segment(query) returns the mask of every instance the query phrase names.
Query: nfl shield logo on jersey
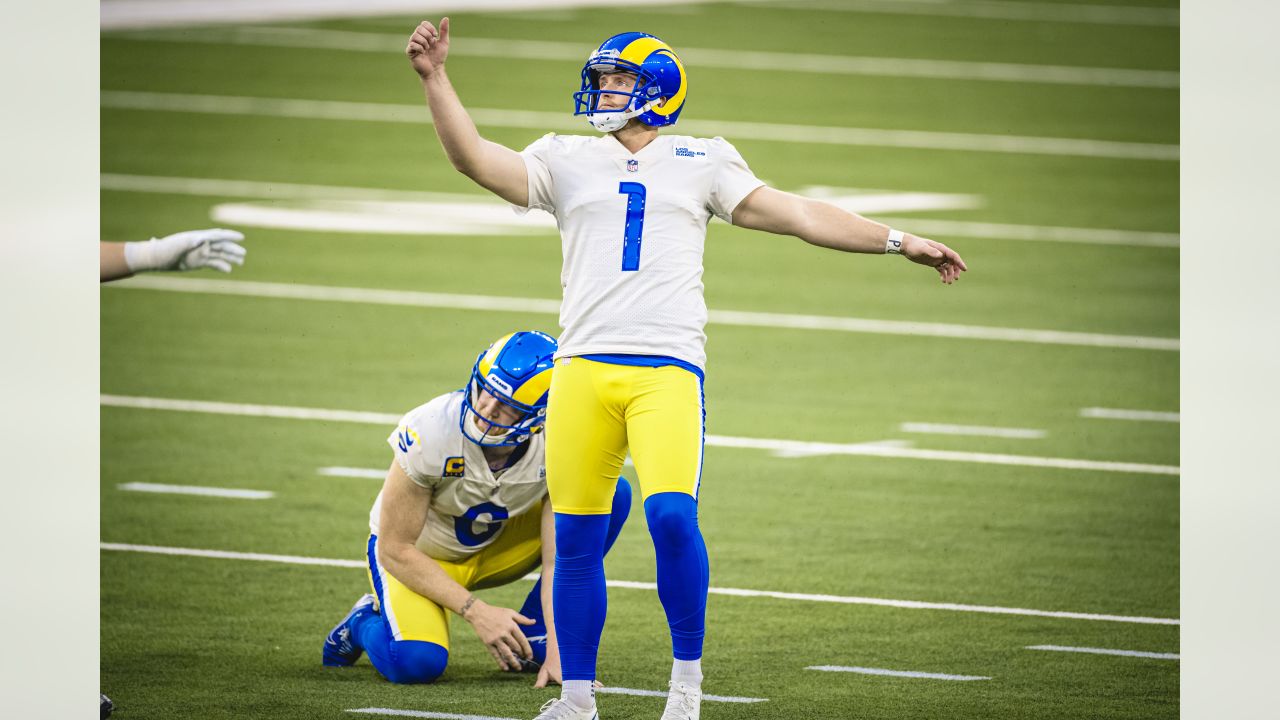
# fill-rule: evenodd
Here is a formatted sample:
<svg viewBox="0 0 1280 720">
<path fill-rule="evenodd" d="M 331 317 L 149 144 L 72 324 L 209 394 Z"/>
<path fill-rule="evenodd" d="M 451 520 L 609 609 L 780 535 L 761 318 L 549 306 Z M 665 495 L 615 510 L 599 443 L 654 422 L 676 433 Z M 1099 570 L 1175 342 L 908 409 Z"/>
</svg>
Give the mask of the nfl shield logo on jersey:
<svg viewBox="0 0 1280 720">
<path fill-rule="evenodd" d="M 634 159 L 629 159 L 627 162 L 627 171 L 632 173 L 638 172 L 638 161 Z"/>
</svg>

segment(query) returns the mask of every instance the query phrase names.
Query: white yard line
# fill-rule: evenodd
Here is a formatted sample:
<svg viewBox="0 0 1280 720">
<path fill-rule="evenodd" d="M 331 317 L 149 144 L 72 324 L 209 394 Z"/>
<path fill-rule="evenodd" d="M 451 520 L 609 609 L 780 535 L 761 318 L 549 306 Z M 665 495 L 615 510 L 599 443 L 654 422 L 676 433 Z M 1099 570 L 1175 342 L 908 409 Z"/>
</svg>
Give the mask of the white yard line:
<svg viewBox="0 0 1280 720">
<path fill-rule="evenodd" d="M 789 10 L 815 10 L 866 13 L 1045 22 L 1122 25 L 1175 28 L 1179 26 L 1179 13 L 1178 9 L 1110 5 L 1104 4 L 1033 3 L 998 0 L 969 0 L 958 2 L 934 0 L 794 0 L 754 2 L 750 0 L 740 0 L 742 4 L 785 8 Z"/>
<path fill-rule="evenodd" d="M 130 482 L 118 485 L 119 490 L 166 494 L 180 494 L 256 500 L 269 499 L 275 496 L 271 491 L 211 487 L 161 484 L 138 482 Z"/>
<path fill-rule="evenodd" d="M 680 127 L 691 135 L 722 136 L 730 139 L 829 145 L 882 147 L 1162 161 L 1178 161 L 1179 145 L 1083 139 L 860 128 L 718 120 L 687 119 Z M 100 96 L 103 108 L 347 121 L 430 124 L 430 115 L 424 105 L 375 103 L 237 96 L 224 96 L 103 90 Z M 468 112 L 475 123 L 480 126 L 584 132 L 585 124 L 569 113 L 472 107 Z"/>
<path fill-rule="evenodd" d="M 891 225 L 904 227 L 923 234 L 976 238 L 1111 245 L 1179 248 L 1179 234 L 1175 233 L 1089 228 L 1042 226 L 931 219 L 889 217 L 876 217 L 878 221 Z"/>
<path fill-rule="evenodd" d="M 982 676 L 957 675 L 911 671 L 902 671 L 886 669 L 851 666 L 835 666 L 823 665 L 821 666 L 809 666 L 804 669 L 828 672 L 839 672 L 886 676 L 957 681 L 966 681 L 989 680 L 992 677 Z"/>
<path fill-rule="evenodd" d="M 386 202 L 425 202 L 470 203 L 510 207 L 488 195 L 429 192 L 205 178 L 147 176 L 103 173 L 100 177 L 101 190 L 189 195 L 207 197 L 239 197 L 272 200 L 312 200 Z M 933 219 L 882 217 L 877 215 L 876 219 L 891 225 L 904 227 L 923 234 L 972 238 L 1156 247 L 1179 247 L 1178 233 L 1009 224 Z M 816 196 L 816 188 L 801 188 L 798 194 Z"/>
<path fill-rule="evenodd" d="M 1176 653 L 1164 653 L 1083 647 L 1076 647 L 1049 645 L 1038 645 L 1036 646 L 1028 646 L 1024 649 L 1033 650 L 1094 654 L 1172 660 L 1180 660 L 1180 655 Z"/>
<path fill-rule="evenodd" d="M 706 435 L 706 446 L 774 451 L 795 456 L 837 455 L 864 456 L 1078 470 L 1178 476 L 1180 472 L 1179 467 L 1136 463 L 919 449 L 879 443 L 830 443 L 777 439 Z M 373 424 L 394 426 L 402 417 L 396 414 L 311 408 L 126 396 L 102 395 L 99 403 L 104 406 L 242 416 Z"/>
<path fill-rule="evenodd" d="M 185 556 L 218 559 L 259 561 L 289 564 L 327 566 L 350 568 L 364 568 L 368 566 L 365 561 L 270 554 L 183 548 L 103 542 L 99 544 L 102 550 L 130 552 L 176 556 Z"/>
<path fill-rule="evenodd" d="M 1120 420 L 1180 423 L 1180 413 L 1174 412 L 1121 409 L 1090 407 L 1081 409 L 1080 416 L 1087 418 Z"/>
<path fill-rule="evenodd" d="M 429 711 L 396 709 L 372 707 L 348 709 L 344 712 L 359 714 L 399 717 L 424 718 L 439 720 L 520 720 L 515 718 L 507 718 L 488 716 L 448 713 Z"/>
<path fill-rule="evenodd" d="M 595 689 L 597 693 L 666 698 L 668 694 L 668 690 L 648 690 L 606 686 Z M 759 698 L 711 695 L 705 694 L 701 699 L 711 702 L 740 703 L 752 703 L 767 702 L 768 698 Z"/>
<path fill-rule="evenodd" d="M 1178 352 L 1181 343 L 1175 338 L 1113 335 L 1064 331 L 993 327 L 825 316 L 722 310 L 709 310 L 708 321 L 713 324 L 786 329 L 833 331 L 1075 346 L 1121 348 Z M 421 292 L 247 281 L 138 276 L 107 286 L 112 290 L 133 289 L 317 301 L 365 303 L 383 305 L 547 314 L 559 314 L 560 300 Z"/>
<path fill-rule="evenodd" d="M 907 609 L 935 610 L 991 614 L 1029 616 L 1092 621 L 1166 625 L 1180 625 L 1180 619 L 1038 610 L 1019 608 L 860 597 L 777 592 L 745 589 L 710 587 L 708 593 L 738 597 L 760 597 L 780 600 L 880 606 Z M 366 567 L 365 561 L 321 558 L 128 544 L 102 542 L 99 547 L 103 550 L 147 553 L 220 559 L 262 561 L 294 564 L 362 568 Z M 606 585 L 616 588 L 656 591 L 656 583 L 612 580 Z"/>
<path fill-rule="evenodd" d="M 100 401 L 103 406 L 204 413 L 227 415 L 370 424 L 395 426 L 403 416 L 397 414 L 266 405 L 155 398 L 130 396 L 101 395 Z"/>
<path fill-rule="evenodd" d="M 958 425 L 920 422 L 905 422 L 898 427 L 902 432 L 928 434 L 936 434 L 968 436 L 993 437 L 1011 439 L 1040 439 L 1046 437 L 1046 431 L 1037 429 Z"/>
<path fill-rule="evenodd" d="M 285 21 L 385 15 L 427 15 L 460 11 L 475 12 L 524 11 L 567 8 L 617 6 L 634 9 L 635 0 L 469 0 L 462 6 L 455 0 L 362 0 L 356 3 L 349 0 L 103 0 L 100 5 L 100 28 L 106 30 L 183 26 L 245 22 Z M 646 5 L 682 4 L 684 0 L 646 0 Z"/>
<path fill-rule="evenodd" d="M 679 51 L 682 61 L 691 67 L 774 72 L 897 77 L 1118 87 L 1177 89 L 1180 75 L 1175 71 L 879 57 L 681 47 Z M 188 43 L 192 42 L 364 52 L 388 55 L 403 51 L 408 33 L 398 34 L 278 27 L 243 27 L 209 30 L 196 34 L 148 33 L 131 36 L 140 40 Z M 476 57 L 581 63 L 591 48 L 581 43 L 518 39 L 468 37 L 451 47 L 451 54 Z"/>
</svg>

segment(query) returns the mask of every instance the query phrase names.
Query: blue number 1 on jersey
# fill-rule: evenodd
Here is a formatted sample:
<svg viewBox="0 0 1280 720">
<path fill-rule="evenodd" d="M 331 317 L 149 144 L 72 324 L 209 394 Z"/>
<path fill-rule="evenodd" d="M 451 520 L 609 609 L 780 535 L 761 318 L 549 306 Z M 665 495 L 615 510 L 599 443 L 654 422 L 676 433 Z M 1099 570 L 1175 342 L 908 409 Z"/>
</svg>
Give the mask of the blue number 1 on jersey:
<svg viewBox="0 0 1280 720">
<path fill-rule="evenodd" d="M 623 247 L 622 271 L 635 271 L 639 268 L 646 196 L 646 189 L 644 185 L 636 182 L 620 182 L 618 193 L 628 195 Z"/>
</svg>

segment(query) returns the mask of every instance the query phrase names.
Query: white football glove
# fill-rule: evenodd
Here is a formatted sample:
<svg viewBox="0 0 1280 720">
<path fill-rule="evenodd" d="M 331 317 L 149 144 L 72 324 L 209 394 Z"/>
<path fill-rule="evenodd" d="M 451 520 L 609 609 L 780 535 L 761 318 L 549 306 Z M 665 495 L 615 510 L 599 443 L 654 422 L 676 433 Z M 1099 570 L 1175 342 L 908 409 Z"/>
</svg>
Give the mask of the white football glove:
<svg viewBox="0 0 1280 720">
<path fill-rule="evenodd" d="M 233 265 L 243 265 L 246 249 L 239 243 L 245 238 L 240 232 L 224 229 L 206 229 L 181 232 L 164 237 L 143 242 L 130 242 L 125 244 L 125 260 L 131 272 L 180 270 L 184 271 L 209 267 L 225 273 L 231 272 Z"/>
</svg>

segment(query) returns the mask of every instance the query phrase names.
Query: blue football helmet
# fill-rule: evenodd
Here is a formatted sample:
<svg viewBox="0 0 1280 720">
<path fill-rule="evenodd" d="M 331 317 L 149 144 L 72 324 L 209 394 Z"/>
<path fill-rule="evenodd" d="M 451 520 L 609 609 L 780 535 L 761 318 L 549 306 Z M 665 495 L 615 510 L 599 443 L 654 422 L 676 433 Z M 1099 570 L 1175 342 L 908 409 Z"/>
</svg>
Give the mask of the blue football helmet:
<svg viewBox="0 0 1280 720">
<path fill-rule="evenodd" d="M 489 447 L 517 446 L 543 430 L 557 340 L 549 335 L 534 331 L 521 331 L 499 338 L 478 356 L 469 381 L 464 389 L 463 406 L 459 419 L 460 429 L 466 438 L 479 445 Z M 483 390 L 517 413 L 517 418 L 510 426 L 479 415 L 474 406 Z"/>
<path fill-rule="evenodd" d="M 633 117 L 652 127 L 672 125 L 676 122 L 685 102 L 687 91 L 687 76 L 682 64 L 671 47 L 653 35 L 637 32 L 628 32 L 616 35 L 604 41 L 590 56 L 582 69 L 580 90 L 574 94 L 575 115 L 585 115 L 594 128 L 603 132 L 610 132 L 620 129 Z M 636 75 L 637 81 L 631 93 L 599 90 L 600 73 L 625 72 Z M 628 103 L 620 109 L 597 110 L 602 94 L 627 95 Z"/>
</svg>

